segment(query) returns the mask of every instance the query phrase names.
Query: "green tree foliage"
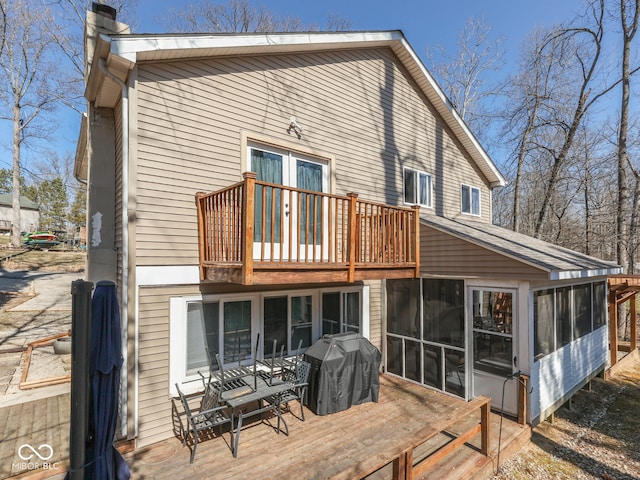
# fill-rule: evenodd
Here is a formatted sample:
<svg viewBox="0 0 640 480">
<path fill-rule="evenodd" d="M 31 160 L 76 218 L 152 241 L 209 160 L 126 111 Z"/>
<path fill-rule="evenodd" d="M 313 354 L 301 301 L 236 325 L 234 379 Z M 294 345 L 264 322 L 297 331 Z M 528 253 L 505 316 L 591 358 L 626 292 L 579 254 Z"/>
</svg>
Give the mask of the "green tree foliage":
<svg viewBox="0 0 640 480">
<path fill-rule="evenodd" d="M 51 180 L 44 180 L 37 188 L 37 197 L 36 201 L 40 209 L 40 228 L 44 230 L 52 230 L 57 231 L 62 230 L 66 230 L 66 220 L 67 216 L 66 211 L 68 204 L 68 199 L 65 187 L 62 179 L 58 177 Z"/>
<path fill-rule="evenodd" d="M 11 187 L 12 183 L 12 171 L 8 169 L 0 169 L 0 193 L 10 193 L 12 189 Z"/>
<path fill-rule="evenodd" d="M 26 185 L 23 180 L 21 186 L 21 196 L 23 196 L 37 203 L 38 193 L 38 187 L 35 185 Z"/>
<path fill-rule="evenodd" d="M 86 222 L 86 208 L 87 194 L 85 185 L 81 187 L 77 192 L 74 199 L 73 203 L 71 204 L 68 216 L 68 220 L 70 224 L 76 227 L 84 226 Z"/>
<path fill-rule="evenodd" d="M 4 169 L 0 169 L 0 193 L 12 193 L 12 183 L 13 173 L 12 169 L 6 169 L 2 168 Z M 21 195 L 28 196 L 26 197 L 30 199 L 35 201 L 35 196 L 28 194 L 28 192 L 21 190 L 27 188 L 25 178 L 21 176 L 20 179 L 21 191 Z"/>
</svg>

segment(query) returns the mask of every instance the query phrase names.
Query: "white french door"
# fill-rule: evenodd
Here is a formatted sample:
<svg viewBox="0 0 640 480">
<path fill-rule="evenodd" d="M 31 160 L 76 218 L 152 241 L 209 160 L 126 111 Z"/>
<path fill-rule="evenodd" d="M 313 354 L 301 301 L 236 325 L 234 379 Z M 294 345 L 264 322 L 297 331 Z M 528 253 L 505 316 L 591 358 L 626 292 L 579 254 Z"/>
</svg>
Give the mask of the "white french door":
<svg viewBox="0 0 640 480">
<path fill-rule="evenodd" d="M 254 259 L 277 260 L 305 260 L 309 258 L 320 258 L 322 245 L 326 245 L 328 239 L 325 227 L 328 219 L 328 203 L 326 198 L 308 193 L 294 194 L 290 196 L 288 191 L 266 186 L 256 185 L 255 203 L 254 246 Z M 279 185 L 315 192 L 329 192 L 329 167 L 327 162 L 277 148 L 249 145 L 248 149 L 249 169 L 257 173 L 257 180 Z"/>
</svg>

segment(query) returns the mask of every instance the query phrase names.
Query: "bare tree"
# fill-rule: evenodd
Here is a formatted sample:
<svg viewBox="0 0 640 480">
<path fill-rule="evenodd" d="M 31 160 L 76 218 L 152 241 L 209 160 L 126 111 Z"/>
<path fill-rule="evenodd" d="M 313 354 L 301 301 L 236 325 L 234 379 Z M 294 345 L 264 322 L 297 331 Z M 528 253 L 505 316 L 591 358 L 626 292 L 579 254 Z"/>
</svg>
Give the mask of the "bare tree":
<svg viewBox="0 0 640 480">
<path fill-rule="evenodd" d="M 0 0 L 0 53 L 3 52 L 6 39 L 7 27 L 7 0 Z"/>
<path fill-rule="evenodd" d="M 58 97 L 57 90 L 53 83 L 57 77 L 55 65 L 48 56 L 52 45 L 52 39 L 48 32 L 48 22 L 51 14 L 46 7 L 32 5 L 26 0 L 13 0 L 6 10 L 6 21 L 4 41 L 4 48 L 0 57 L 0 67 L 7 81 L 0 88 L 0 99 L 7 111 L 0 113 L 0 118 L 11 121 L 13 126 L 13 138 L 12 142 L 13 156 L 13 214 L 12 245 L 16 246 L 20 245 L 20 201 L 21 147 L 29 135 L 46 135 L 46 128 L 39 121 L 42 114 L 52 109 L 54 103 Z"/>
<path fill-rule="evenodd" d="M 187 4 L 180 8 L 173 8 L 157 20 L 168 30 L 174 32 L 251 33 L 313 31 L 319 30 L 318 24 L 311 24 L 305 25 L 299 17 L 284 15 L 278 15 L 260 4 L 250 4 L 248 0 L 230 0 L 225 3 L 215 3 L 207 0 L 201 2 Z M 341 15 L 334 13 L 329 13 L 326 24 L 326 30 L 342 31 L 351 29 L 351 22 Z"/>
<path fill-rule="evenodd" d="M 475 132 L 480 135 L 485 131 L 490 118 L 489 112 L 490 100 L 499 94 L 500 88 L 495 83 L 489 84 L 487 78 L 488 73 L 499 71 L 504 64 L 505 47 L 503 38 L 491 39 L 491 33 L 492 29 L 484 17 L 468 18 L 462 30 L 458 35 L 457 50 L 452 56 L 441 46 L 427 49 L 427 55 L 430 59 L 432 71 L 460 115 L 471 128 Z"/>
<path fill-rule="evenodd" d="M 326 24 L 326 31 L 348 31 L 352 29 L 352 24 L 350 20 L 340 14 L 331 12 L 328 16 Z"/>
<path fill-rule="evenodd" d="M 86 18 L 86 11 L 91 9 L 93 0 L 42 0 L 50 5 L 51 16 L 50 21 L 50 31 L 54 42 L 59 48 L 64 65 L 64 75 L 61 79 L 65 86 L 61 90 L 59 100 L 68 107 L 80 113 L 85 110 L 85 101 L 83 97 L 84 87 L 84 29 Z M 109 5 L 117 10 L 118 18 L 126 18 L 135 8 L 137 0 L 109 0 Z"/>
<path fill-rule="evenodd" d="M 601 98 L 607 94 L 620 83 L 620 79 L 615 80 L 607 85 L 602 86 L 602 79 L 598 77 L 598 69 L 600 65 L 603 46 L 605 6 L 603 0 L 595 0 L 589 7 L 588 14 L 593 24 L 584 26 L 561 28 L 549 35 L 546 42 L 542 45 L 541 54 L 548 48 L 552 48 L 557 52 L 563 52 L 566 64 L 560 63 L 561 67 L 578 82 L 575 98 L 571 103 L 571 114 L 565 119 L 556 124 L 557 131 L 562 138 L 561 147 L 555 152 L 540 209 L 535 223 L 534 236 L 539 237 L 554 192 L 557 187 L 561 170 L 571 151 L 578 129 L 590 110 Z"/>
<path fill-rule="evenodd" d="M 208 0 L 202 2 L 188 4 L 181 8 L 171 8 L 166 16 L 161 17 L 160 21 L 168 30 L 178 32 L 211 32 L 215 33 L 236 32 L 240 33 L 257 32 L 292 31 L 299 31 L 304 29 L 301 20 L 293 17 L 277 17 L 262 5 L 252 5 L 246 0 L 231 0 L 223 4 L 214 3 Z"/>
<path fill-rule="evenodd" d="M 507 105 L 505 117 L 506 128 L 503 132 L 503 138 L 511 138 L 515 146 L 515 178 L 513 184 L 513 200 L 511 222 L 512 229 L 517 232 L 521 232 L 521 218 L 520 214 L 521 202 L 521 193 L 524 167 L 531 148 L 532 142 L 531 138 L 536 131 L 540 109 L 544 107 L 544 101 L 549 97 L 552 84 L 552 66 L 553 62 L 536 53 L 544 34 L 541 30 L 533 33 L 524 44 L 533 46 L 530 50 L 525 52 L 523 56 L 523 64 L 519 74 L 507 82 L 507 88 L 506 95 L 510 100 Z"/>
</svg>

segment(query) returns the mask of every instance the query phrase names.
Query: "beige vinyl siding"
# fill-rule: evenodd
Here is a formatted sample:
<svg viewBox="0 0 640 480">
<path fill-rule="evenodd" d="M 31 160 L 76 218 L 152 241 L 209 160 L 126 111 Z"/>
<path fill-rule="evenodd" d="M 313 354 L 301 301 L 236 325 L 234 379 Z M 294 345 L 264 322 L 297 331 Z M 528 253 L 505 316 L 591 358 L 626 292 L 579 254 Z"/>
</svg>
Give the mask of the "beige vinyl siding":
<svg viewBox="0 0 640 480">
<path fill-rule="evenodd" d="M 402 167 L 407 166 L 434 174 L 435 211 L 450 216 L 460 215 L 460 182 L 482 188 L 482 215 L 490 221 L 489 190 L 484 180 L 418 90 L 389 49 L 372 49 L 309 54 L 208 59 L 166 63 L 140 64 L 138 72 L 136 257 L 138 265 L 198 264 L 195 192 L 220 189 L 241 180 L 242 135 L 266 137 L 299 146 L 302 151 L 321 151 L 335 157 L 335 193 L 357 192 L 361 198 L 402 205 Z M 295 116 L 304 129 L 300 140 L 286 132 L 290 116 Z"/>
<path fill-rule="evenodd" d="M 543 270 L 500 254 L 456 237 L 421 224 L 421 276 L 437 276 L 463 278 L 472 278 L 476 277 L 510 279 L 548 279 L 549 273 Z"/>
<path fill-rule="evenodd" d="M 137 447 L 144 446 L 173 436 L 172 427 L 171 402 L 169 395 L 169 300 L 172 296 L 195 295 L 200 294 L 197 286 L 185 287 L 157 288 L 141 287 L 139 291 L 138 370 L 138 428 Z"/>
</svg>

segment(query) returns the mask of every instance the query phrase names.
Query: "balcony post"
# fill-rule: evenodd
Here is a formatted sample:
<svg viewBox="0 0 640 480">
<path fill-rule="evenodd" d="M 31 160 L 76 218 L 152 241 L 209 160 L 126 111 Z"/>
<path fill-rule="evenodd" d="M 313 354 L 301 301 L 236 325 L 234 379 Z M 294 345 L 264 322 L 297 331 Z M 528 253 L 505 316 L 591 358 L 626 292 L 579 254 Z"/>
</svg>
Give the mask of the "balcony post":
<svg viewBox="0 0 640 480">
<path fill-rule="evenodd" d="M 245 183 L 243 191 L 243 227 L 244 234 L 242 240 L 242 276 L 243 278 L 242 283 L 246 285 L 253 285 L 253 253 L 254 231 L 254 215 L 255 181 L 258 175 L 254 172 L 244 172 L 243 176 Z"/>
<path fill-rule="evenodd" d="M 358 194 L 356 193 L 347 193 L 347 195 L 350 199 L 348 218 L 348 226 L 349 230 L 348 235 L 348 265 L 347 282 L 353 283 L 355 279 L 356 247 L 356 210 Z"/>
<path fill-rule="evenodd" d="M 420 246 L 421 242 L 420 235 L 420 205 L 413 205 L 414 235 L 415 235 L 414 242 L 414 250 L 415 272 L 415 278 L 420 278 Z"/>
<path fill-rule="evenodd" d="M 618 305 L 616 293 L 610 290 L 609 293 L 609 336 L 610 358 L 610 368 L 617 363 L 618 347 L 618 334 L 617 330 L 618 324 Z"/>
<path fill-rule="evenodd" d="M 481 430 L 481 454 L 485 456 L 489 456 L 490 446 L 490 401 L 487 397 L 484 402 L 480 408 L 481 412 L 480 416 Z"/>
<path fill-rule="evenodd" d="M 198 244 L 200 264 L 200 279 L 205 281 L 206 275 L 205 262 L 211 259 L 205 257 L 205 253 L 206 251 L 205 246 L 209 240 L 207 238 L 207 230 L 205 227 L 205 211 L 202 198 L 207 195 L 203 192 L 196 192 L 197 215 L 198 237 Z"/>
<path fill-rule="evenodd" d="M 630 297 L 631 301 L 630 302 L 630 318 L 634 320 L 630 322 L 630 352 L 636 351 L 637 345 L 637 321 L 636 323 L 637 315 L 636 298 L 636 294 Z"/>
</svg>

